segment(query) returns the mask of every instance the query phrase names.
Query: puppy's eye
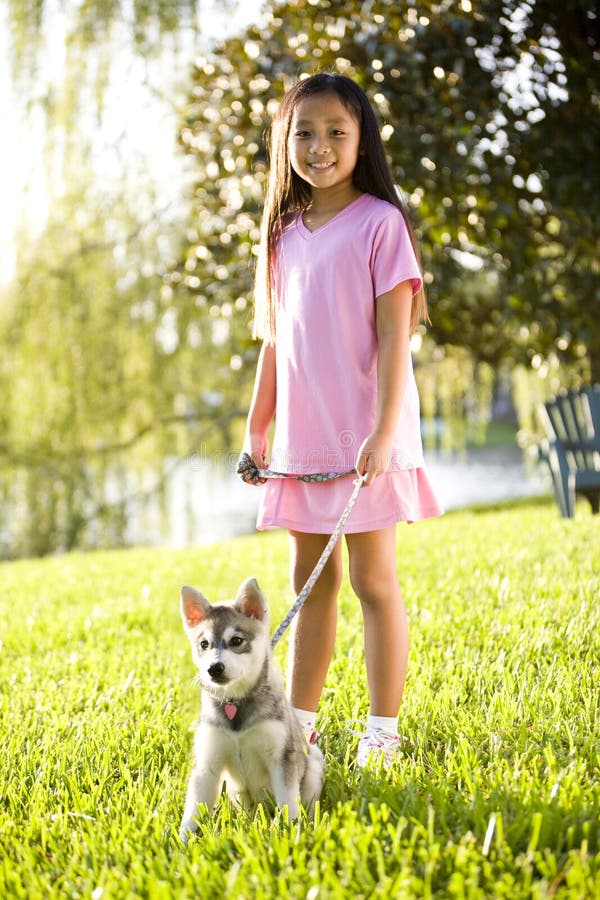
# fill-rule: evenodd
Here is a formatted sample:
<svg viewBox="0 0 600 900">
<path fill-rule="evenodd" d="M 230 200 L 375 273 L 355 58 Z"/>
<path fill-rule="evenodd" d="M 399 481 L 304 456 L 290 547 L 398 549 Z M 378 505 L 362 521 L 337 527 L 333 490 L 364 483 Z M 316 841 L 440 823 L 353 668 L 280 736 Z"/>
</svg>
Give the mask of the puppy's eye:
<svg viewBox="0 0 600 900">
<path fill-rule="evenodd" d="M 231 638 L 230 642 L 230 646 L 235 647 L 239 647 L 243 644 L 244 640 L 241 636 L 236 635 Z"/>
<path fill-rule="evenodd" d="M 209 641 L 205 639 L 202 639 L 199 643 L 199 648 L 204 651 L 208 649 L 209 647 Z"/>
</svg>

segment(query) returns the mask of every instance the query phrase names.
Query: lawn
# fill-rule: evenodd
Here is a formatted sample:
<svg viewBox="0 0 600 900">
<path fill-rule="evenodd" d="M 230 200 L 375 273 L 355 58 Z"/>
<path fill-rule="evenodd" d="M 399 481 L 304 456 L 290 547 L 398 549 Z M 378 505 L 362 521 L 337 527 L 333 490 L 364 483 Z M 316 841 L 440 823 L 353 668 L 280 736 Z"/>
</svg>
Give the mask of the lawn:
<svg viewBox="0 0 600 900">
<path fill-rule="evenodd" d="M 191 656 L 178 616 L 179 585 L 193 583 L 214 600 L 230 597 L 245 576 L 255 575 L 271 599 L 275 625 L 292 599 L 287 584 L 287 542 L 284 534 L 255 535 L 204 548 L 100 552 L 0 565 L 0 666 L 2 737 L 0 749 L 0 896 L 28 898 L 308 898 L 600 898 L 600 748 L 598 672 L 600 657 L 600 522 L 582 505 L 575 520 L 561 521 L 553 504 L 539 503 L 450 514 L 439 520 L 399 528 L 398 567 L 411 623 L 411 665 L 400 725 L 406 740 L 404 758 L 389 774 L 354 770 L 355 741 L 344 722 L 367 714 L 359 610 L 346 581 L 342 590 L 337 647 L 317 723 L 327 763 L 326 782 L 315 822 L 288 823 L 281 814 L 271 820 L 262 809 L 238 813 L 223 801 L 213 815 L 201 814 L 202 834 L 184 850 L 177 837 L 198 699 Z M 276 658 L 284 665 L 286 641 L 281 641 Z"/>
</svg>

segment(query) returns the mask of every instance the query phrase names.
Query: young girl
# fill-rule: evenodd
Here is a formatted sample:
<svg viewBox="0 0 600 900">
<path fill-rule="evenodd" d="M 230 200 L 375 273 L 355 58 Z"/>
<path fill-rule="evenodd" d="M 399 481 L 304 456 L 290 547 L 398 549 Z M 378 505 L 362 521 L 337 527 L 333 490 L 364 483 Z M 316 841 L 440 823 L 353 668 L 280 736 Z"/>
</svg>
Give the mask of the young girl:
<svg viewBox="0 0 600 900">
<path fill-rule="evenodd" d="M 374 113 L 364 92 L 352 80 L 339 75 L 317 74 L 300 81 L 285 95 L 272 124 L 271 171 L 264 210 L 256 289 L 255 335 L 263 338 L 243 449 L 261 469 L 267 463 L 269 426 L 275 415 L 275 430 L 270 468 L 289 474 L 336 472 L 354 467 L 366 478 L 345 530 L 351 584 L 362 606 L 370 715 L 359 745 L 357 763 L 362 766 L 374 755 L 388 765 L 401 744 L 396 724 L 407 668 L 408 628 L 396 568 L 396 523 L 438 515 L 440 510 L 423 467 L 418 398 L 409 351 L 409 334 L 427 314 L 420 270 L 412 232 L 392 180 Z M 260 505 L 257 528 L 285 527 L 290 533 L 292 590 L 298 593 L 310 575 L 352 492 L 352 477 L 308 484 L 289 479 L 267 481 Z M 298 717 L 310 736 L 334 645 L 338 594 L 342 577 L 341 547 L 339 542 L 295 622 L 290 645 L 289 692 Z"/>
</svg>

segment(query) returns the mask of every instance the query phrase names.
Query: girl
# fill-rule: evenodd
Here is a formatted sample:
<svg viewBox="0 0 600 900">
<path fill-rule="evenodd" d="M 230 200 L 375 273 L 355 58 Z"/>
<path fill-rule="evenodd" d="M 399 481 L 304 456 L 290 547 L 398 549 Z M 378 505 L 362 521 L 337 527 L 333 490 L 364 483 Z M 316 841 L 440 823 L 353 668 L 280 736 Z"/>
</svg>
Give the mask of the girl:
<svg viewBox="0 0 600 900">
<path fill-rule="evenodd" d="M 407 668 L 408 628 L 396 568 L 396 522 L 421 519 L 441 513 L 423 468 L 418 399 L 409 350 L 409 334 L 427 314 L 420 269 L 412 233 L 392 180 L 374 113 L 364 92 L 349 77 L 320 73 L 300 81 L 285 95 L 272 124 L 271 169 L 264 210 L 256 280 L 255 336 L 263 338 L 243 449 L 261 469 L 267 462 L 269 425 L 276 416 L 270 468 L 290 474 L 343 471 L 354 466 L 365 482 L 346 528 L 350 580 L 362 606 L 370 715 L 359 745 L 357 763 L 362 766 L 374 755 L 388 765 L 401 744 L 396 724 Z M 292 590 L 298 593 L 310 575 L 352 491 L 351 477 L 316 484 L 286 479 L 268 481 L 261 499 L 257 528 L 285 527 L 290 533 Z M 342 578 L 341 547 L 339 543 L 294 623 L 290 644 L 289 688 L 291 701 L 308 736 L 313 732 L 317 707 L 333 651 L 336 630 L 337 598 Z"/>
</svg>

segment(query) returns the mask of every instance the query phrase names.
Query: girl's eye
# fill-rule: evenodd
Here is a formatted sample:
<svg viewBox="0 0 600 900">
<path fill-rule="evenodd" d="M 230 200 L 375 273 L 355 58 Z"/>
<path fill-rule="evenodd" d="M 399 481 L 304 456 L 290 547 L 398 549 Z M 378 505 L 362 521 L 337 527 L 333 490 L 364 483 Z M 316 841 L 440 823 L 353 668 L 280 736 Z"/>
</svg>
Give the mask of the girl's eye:
<svg viewBox="0 0 600 900">
<path fill-rule="evenodd" d="M 238 636 L 233 636 L 230 641 L 230 646 L 235 647 L 240 647 L 243 643 L 244 642 L 242 637 Z"/>
<path fill-rule="evenodd" d="M 209 647 L 209 641 L 205 639 L 204 639 L 199 642 L 199 646 L 201 650 L 206 651 Z"/>
</svg>

